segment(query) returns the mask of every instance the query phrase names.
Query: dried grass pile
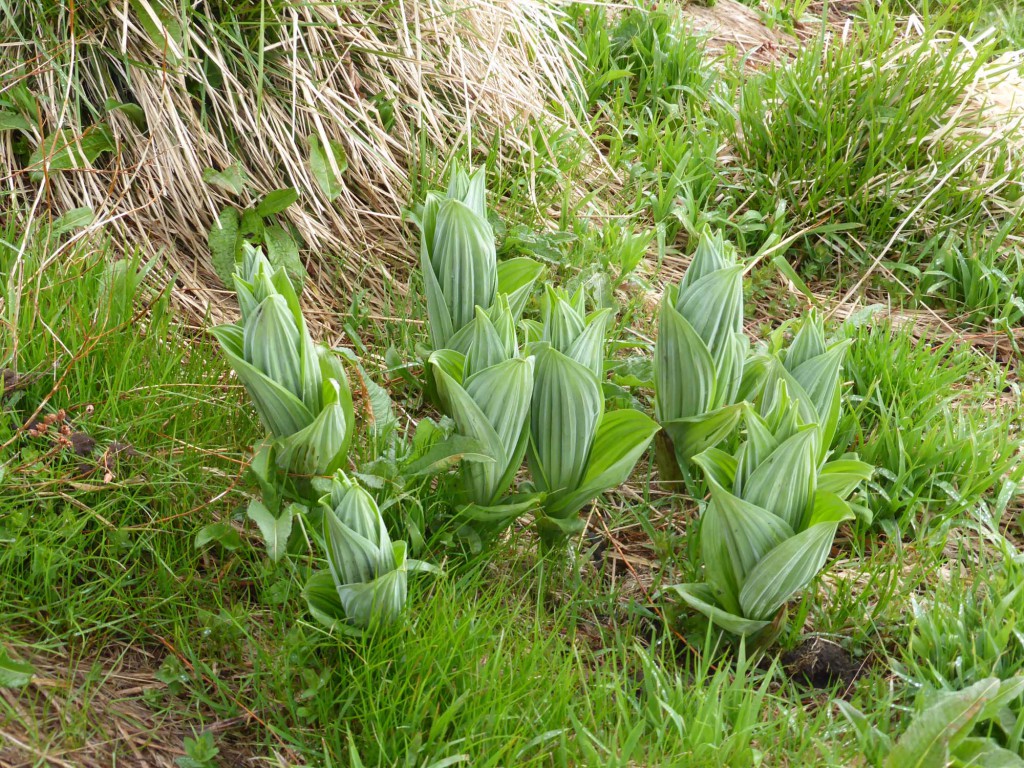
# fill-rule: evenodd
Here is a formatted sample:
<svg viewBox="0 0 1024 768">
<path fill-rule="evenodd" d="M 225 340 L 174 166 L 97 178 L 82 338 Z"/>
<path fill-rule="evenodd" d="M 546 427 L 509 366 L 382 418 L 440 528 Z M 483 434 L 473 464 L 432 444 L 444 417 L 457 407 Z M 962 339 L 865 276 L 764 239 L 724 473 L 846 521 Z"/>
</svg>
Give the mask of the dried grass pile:
<svg viewBox="0 0 1024 768">
<path fill-rule="evenodd" d="M 499 140 L 502 153 L 513 162 L 526 150 L 509 127 L 544 114 L 548 104 L 575 98 L 574 51 L 559 26 L 559 12 L 550 0 L 404 0 L 382 3 L 359 0 L 238 2 L 234 0 L 100 0 L 71 4 L 26 0 L 0 21 L 0 128 L 0 153 L 0 204 L 37 218 L 88 205 L 127 242 L 165 253 L 168 264 L 178 275 L 178 298 L 199 313 L 217 302 L 220 284 L 212 272 L 206 234 L 226 202 L 241 207 L 274 188 L 295 187 L 302 197 L 285 214 L 304 242 L 303 255 L 312 279 L 306 294 L 338 306 L 331 298 L 365 286 L 372 297 L 413 258 L 401 212 L 419 178 L 466 141 L 471 127 L 473 147 Z M 336 141 L 347 164 L 334 200 L 322 190 L 310 168 L 310 136 L 324 146 Z M 203 181 L 204 168 L 222 169 L 237 161 L 244 167 L 252 191 L 233 199 Z"/>
</svg>

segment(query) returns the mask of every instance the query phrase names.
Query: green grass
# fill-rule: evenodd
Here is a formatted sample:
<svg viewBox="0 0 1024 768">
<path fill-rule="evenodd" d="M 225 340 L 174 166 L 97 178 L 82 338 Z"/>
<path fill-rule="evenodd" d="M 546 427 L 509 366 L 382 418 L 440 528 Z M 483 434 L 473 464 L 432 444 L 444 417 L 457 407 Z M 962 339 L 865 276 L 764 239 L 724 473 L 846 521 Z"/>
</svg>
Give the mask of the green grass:
<svg viewBox="0 0 1024 768">
<path fill-rule="evenodd" d="M 705 225 L 720 226 L 748 260 L 781 237 L 790 240 L 786 257 L 826 304 L 871 268 L 891 305 L 930 303 L 959 335 L 923 336 L 874 320 L 849 331 L 845 411 L 834 444 L 880 467 L 867 494 L 878 524 L 844 526 L 823 575 L 789 606 L 787 627 L 767 653 L 755 653 L 708 632 L 705 621 L 657 596 L 662 585 L 700 580 L 698 500 L 672 497 L 651 480 L 652 462 L 642 459 L 631 486 L 599 502 L 580 552 L 540 559 L 528 526 L 475 556 L 447 530 L 449 479 L 414 487 L 419 503 L 386 511 L 392 533 L 425 532 L 416 555 L 443 566 L 444 575 L 411 578 L 407 623 L 360 637 L 334 637 L 313 621 L 300 592 L 309 574 L 325 565 L 315 545 L 272 565 L 244 506 L 258 492 L 243 470 L 261 428 L 211 338 L 183 321 L 159 261 L 135 289 L 107 267 L 127 247 L 130 273 L 145 268 L 125 242 L 99 235 L 80 242 L 5 218 L 0 239 L 0 368 L 18 373 L 0 407 L 0 653 L 37 666 L 38 682 L 0 694 L 0 763 L 108 765 L 133 759 L 120 728 L 154 742 L 169 765 L 203 732 L 220 751 L 213 764 L 267 763 L 319 766 L 854 765 L 864 761 L 856 730 L 836 709 L 843 697 L 883 732 L 899 738 L 920 693 L 1020 673 L 1020 574 L 1018 354 L 995 358 L 969 336 L 981 325 L 1011 333 L 1020 320 L 1020 158 L 1002 141 L 980 150 L 978 134 L 932 137 L 979 66 L 1023 41 L 1024 7 L 978 0 L 945 12 L 919 4 L 932 50 L 899 40 L 905 3 L 860 7 L 847 45 L 810 43 L 792 60 L 762 71 L 746 71 L 732 58 L 714 65 L 674 8 L 571 6 L 562 29 L 580 48 L 583 102 L 551 105 L 580 126 L 533 121 L 469 149 L 425 146 L 407 203 L 414 205 L 454 158 L 486 165 L 502 255 L 528 254 L 548 263 L 550 281 L 587 288 L 596 305 L 619 309 L 606 395 L 621 405 L 650 405 L 651 298 Z M 425 313 L 415 275 L 407 294 L 395 283 L 372 310 L 360 292 L 346 297 L 335 340 L 357 351 L 375 380 L 388 385 L 399 419 L 398 444 L 362 439 L 354 452 L 360 464 L 400 447 L 414 421 L 432 414 L 400 372 L 416 369 Z M 277 30 L 238 10 L 224 27 L 240 73 L 279 88 L 287 63 L 259 53 Z M 816 638 L 833 640 L 849 653 L 861 675 L 813 690 L 782 654 Z M 761 261 L 749 312 L 763 336 L 799 311 L 806 297 L 779 290 L 773 266 Z M 38 437 L 19 429 L 29 420 L 64 410 L 70 432 L 87 434 L 97 445 L 86 463 L 57 438 L 59 420 Z M 973 34 L 992 22 L 998 32 L 969 67 L 941 30 Z M 760 3 L 767 19 L 783 31 L 803 22 L 805 2 Z M 216 520 L 235 534 L 197 550 L 195 534 Z M 408 490 L 385 484 L 382 501 Z"/>
</svg>

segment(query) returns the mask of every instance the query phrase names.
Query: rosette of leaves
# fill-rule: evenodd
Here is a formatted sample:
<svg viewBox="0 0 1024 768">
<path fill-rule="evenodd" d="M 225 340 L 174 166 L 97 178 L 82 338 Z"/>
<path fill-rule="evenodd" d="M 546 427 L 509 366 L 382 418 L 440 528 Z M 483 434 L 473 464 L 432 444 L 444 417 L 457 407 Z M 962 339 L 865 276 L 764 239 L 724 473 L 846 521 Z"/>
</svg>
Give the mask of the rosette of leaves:
<svg viewBox="0 0 1024 768">
<path fill-rule="evenodd" d="M 628 409 L 606 412 L 601 380 L 606 326 L 611 310 L 601 310 L 587 315 L 582 290 L 571 296 L 549 286 L 539 341 L 532 344 L 537 359 L 530 419 L 530 439 L 526 457 L 535 489 L 543 495 L 536 526 L 546 545 L 554 545 L 581 531 L 585 524 L 576 515 L 584 505 L 606 491 L 624 483 L 659 428 L 655 422 L 639 411 Z"/>
<path fill-rule="evenodd" d="M 529 435 L 529 417 L 534 385 L 534 357 L 520 357 L 512 313 L 506 297 L 502 295 L 490 312 L 477 308 L 476 320 L 470 325 L 466 353 L 448 349 L 435 351 L 429 358 L 443 409 L 454 420 L 459 433 L 473 441 L 464 454 L 459 470 L 463 519 L 476 523 L 474 527 L 492 532 L 508 524 L 533 504 L 531 499 L 509 497 L 508 493 L 525 454 Z"/>
<path fill-rule="evenodd" d="M 847 498 L 872 472 L 870 465 L 849 457 L 822 464 L 818 458 L 822 433 L 817 425 L 800 424 L 796 402 L 790 401 L 782 385 L 776 405 L 766 418 L 749 409 L 746 413 L 746 439 L 733 455 L 713 447 L 695 457 L 710 487 L 711 497 L 701 516 L 700 548 L 705 582 L 671 587 L 693 608 L 707 616 L 716 626 L 735 635 L 768 637 L 767 628 L 782 616 L 781 609 L 790 598 L 807 586 L 824 565 L 839 524 L 855 516 Z"/>
<path fill-rule="evenodd" d="M 320 500 L 323 513 L 323 536 L 327 551 L 329 570 L 316 573 L 311 577 L 303 591 L 312 614 L 329 628 L 345 630 L 352 627 L 361 629 L 394 623 L 402 615 L 407 596 L 407 576 L 410 571 L 438 571 L 434 566 L 408 558 L 406 543 L 401 541 L 392 542 L 374 498 L 354 480 L 339 471 L 332 480 L 331 491 Z"/>
<path fill-rule="evenodd" d="M 679 285 L 666 287 L 659 315 L 659 327 L 654 356 L 655 414 L 664 431 L 658 437 L 658 456 L 663 478 L 679 479 L 689 477 L 689 463 L 697 454 L 718 444 L 737 427 L 743 412 L 744 366 L 749 350 L 749 341 L 743 332 L 743 310 L 742 265 L 738 263 L 734 249 L 720 235 L 704 231 L 693 258 Z"/>
<path fill-rule="evenodd" d="M 490 309 L 499 293 L 506 294 L 514 319 L 518 319 L 529 298 L 533 285 L 543 271 L 543 266 L 528 258 L 516 258 L 497 263 L 494 232 L 487 216 L 484 169 L 479 169 L 471 175 L 457 167 L 452 172 L 447 193 L 429 192 L 418 219 L 421 235 L 420 257 L 425 289 L 431 344 L 435 350 L 450 348 L 465 352 L 469 332 L 461 333 L 476 318 L 476 307 Z"/>
<path fill-rule="evenodd" d="M 309 333 L 294 289 L 283 267 L 274 270 L 262 252 L 247 245 L 243 261 L 233 278 L 241 310 L 241 322 L 216 327 L 212 329 L 236 374 L 248 392 L 261 421 L 269 433 L 277 468 L 301 475 L 329 474 L 340 468 L 347 454 L 353 431 L 354 417 L 351 392 L 340 360 L 327 347 L 314 343 Z"/>
<path fill-rule="evenodd" d="M 795 402 L 800 421 L 805 424 L 818 424 L 820 431 L 819 458 L 823 458 L 831 447 L 841 413 L 842 397 L 841 375 L 843 365 L 851 340 L 847 339 L 827 344 L 823 320 L 817 312 L 812 311 L 805 316 L 789 347 L 780 351 L 769 360 L 759 399 L 760 412 L 765 413 L 776 408 L 780 402 L 788 399 Z"/>
</svg>

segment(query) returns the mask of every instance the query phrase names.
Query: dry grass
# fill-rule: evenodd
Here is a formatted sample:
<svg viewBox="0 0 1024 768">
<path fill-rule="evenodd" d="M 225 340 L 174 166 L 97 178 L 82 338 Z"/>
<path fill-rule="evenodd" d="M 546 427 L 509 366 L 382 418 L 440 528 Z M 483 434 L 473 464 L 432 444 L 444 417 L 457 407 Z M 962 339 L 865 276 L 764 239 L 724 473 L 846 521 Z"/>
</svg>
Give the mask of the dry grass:
<svg viewBox="0 0 1024 768">
<path fill-rule="evenodd" d="M 410 0 L 388 5 L 362 1 L 265 5 L 267 16 L 229 24 L 217 0 L 184 3 L 112 3 L 69 17 L 52 10 L 44 23 L 41 10 L 28 4 L 21 18 L 0 22 L 0 71 L 6 72 L 0 95 L 23 83 L 39 100 L 30 147 L 66 128 L 80 138 L 95 120 L 108 122 L 118 148 L 90 167 L 51 173 L 43 185 L 33 184 L 17 163 L 9 131 L 0 140 L 0 167 L 11 169 L 0 181 L 12 209 L 56 215 L 79 206 L 92 206 L 123 241 L 166 253 L 167 264 L 178 274 L 177 297 L 186 309 L 199 316 L 221 301 L 205 238 L 221 206 L 232 201 L 202 181 L 203 170 L 242 162 L 256 195 L 294 185 L 302 199 L 286 215 L 307 244 L 303 254 L 312 277 L 310 305 L 337 306 L 357 288 L 367 288 L 375 299 L 393 287 L 413 259 L 401 210 L 408 204 L 419 164 L 435 170 L 434 159 L 421 157 L 421 146 L 444 157 L 467 144 L 479 149 L 500 135 L 503 153 L 513 159 L 530 150 L 508 128 L 546 115 L 546 104 L 576 99 L 573 49 L 557 27 L 558 12 L 549 0 L 474 0 L 456 5 L 438 0 Z M 348 158 L 341 193 L 332 203 L 318 185 L 308 165 L 308 135 L 342 143 Z M 106 99 L 140 104 L 149 124 L 142 132 L 120 111 L 94 116 L 84 104 L 103 104 Z M 157 35 L 144 27 L 138 11 L 151 4 L 165 19 Z"/>
<path fill-rule="evenodd" d="M 107 647 L 101 657 L 74 658 L 50 652 L 37 654 L 27 660 L 37 669 L 30 685 L 21 691 L 0 688 L 1 710 L 9 713 L 0 719 L 0 767 L 15 768 L 44 765 L 56 768 L 108 768 L 115 765 L 129 765 L 141 768 L 176 768 L 176 759 L 184 755 L 183 741 L 196 733 L 183 707 L 166 710 L 146 704 L 146 694 L 162 695 L 167 686 L 156 677 L 162 652 L 154 654 L 135 646 L 128 648 Z M 281 754 L 277 760 L 256 758 L 245 746 L 245 732 L 252 723 L 245 716 L 211 723 L 206 729 L 216 734 L 222 765 L 286 765 L 297 756 Z"/>
</svg>

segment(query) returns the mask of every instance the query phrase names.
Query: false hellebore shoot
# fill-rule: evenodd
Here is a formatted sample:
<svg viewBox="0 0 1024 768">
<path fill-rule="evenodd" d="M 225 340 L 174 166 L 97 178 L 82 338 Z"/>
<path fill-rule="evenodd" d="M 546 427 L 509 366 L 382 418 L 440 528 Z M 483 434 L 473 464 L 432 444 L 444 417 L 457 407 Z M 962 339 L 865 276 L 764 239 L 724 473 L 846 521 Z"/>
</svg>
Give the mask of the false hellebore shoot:
<svg viewBox="0 0 1024 768">
<path fill-rule="evenodd" d="M 330 628 L 342 631 L 360 630 L 393 623 L 402 615 L 407 596 L 407 576 L 410 571 L 438 572 L 436 567 L 408 557 L 405 541 L 391 541 L 379 509 L 373 497 L 355 481 L 339 471 L 332 480 L 331 491 L 319 501 L 323 512 L 323 536 L 328 555 L 329 570 L 315 573 L 304 587 L 304 595 L 314 617 Z"/>
</svg>

